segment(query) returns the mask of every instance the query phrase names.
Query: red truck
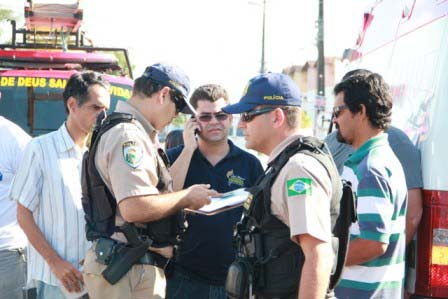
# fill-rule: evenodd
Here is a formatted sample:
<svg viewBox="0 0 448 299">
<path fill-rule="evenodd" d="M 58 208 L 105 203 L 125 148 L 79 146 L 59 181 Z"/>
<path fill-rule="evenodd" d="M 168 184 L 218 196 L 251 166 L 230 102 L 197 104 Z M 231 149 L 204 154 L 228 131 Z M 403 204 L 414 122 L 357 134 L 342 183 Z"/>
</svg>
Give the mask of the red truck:
<svg viewBox="0 0 448 299">
<path fill-rule="evenodd" d="M 78 3 L 72 4 L 52 4 L 34 3 L 29 0 L 24 8 L 25 18 L 24 28 L 17 28 L 15 21 L 11 21 L 12 29 L 11 43 L 0 45 L 0 90 L 1 94 L 0 107 L 0 114 L 21 126 L 26 131 L 34 136 L 56 130 L 66 118 L 62 98 L 62 92 L 68 79 L 74 72 L 84 70 L 92 70 L 103 74 L 110 83 L 111 103 L 111 110 L 113 110 L 118 100 L 127 100 L 130 96 L 132 88 L 132 72 L 126 49 L 93 47 L 87 43 L 87 39 L 81 29 L 83 12 Z"/>
</svg>

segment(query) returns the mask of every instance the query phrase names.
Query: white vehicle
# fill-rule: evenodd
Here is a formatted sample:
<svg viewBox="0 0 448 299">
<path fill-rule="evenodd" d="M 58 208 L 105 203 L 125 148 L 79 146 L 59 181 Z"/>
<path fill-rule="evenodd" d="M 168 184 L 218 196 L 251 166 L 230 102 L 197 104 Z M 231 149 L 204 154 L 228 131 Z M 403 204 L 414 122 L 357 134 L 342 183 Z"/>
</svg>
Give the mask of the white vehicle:
<svg viewBox="0 0 448 299">
<path fill-rule="evenodd" d="M 413 142 L 421 149 L 422 157 L 424 192 L 423 215 L 418 234 L 414 283 L 408 283 L 407 288 L 413 294 L 411 298 L 417 299 L 434 298 L 448 298 L 448 137 L 448 64 L 448 0 L 384 0 L 375 2 L 368 13 L 364 13 L 364 25 L 357 41 L 356 48 L 345 52 L 346 58 L 350 60 L 348 69 L 365 68 L 382 74 L 391 87 L 394 99 L 393 118 L 392 123 L 406 132 Z"/>
</svg>

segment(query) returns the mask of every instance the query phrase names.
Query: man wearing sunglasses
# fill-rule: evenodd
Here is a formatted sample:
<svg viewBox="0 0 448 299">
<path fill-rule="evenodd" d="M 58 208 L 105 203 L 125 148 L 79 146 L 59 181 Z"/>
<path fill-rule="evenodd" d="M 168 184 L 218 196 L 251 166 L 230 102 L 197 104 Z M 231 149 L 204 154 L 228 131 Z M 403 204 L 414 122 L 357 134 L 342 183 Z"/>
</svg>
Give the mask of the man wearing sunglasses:
<svg viewBox="0 0 448 299">
<path fill-rule="evenodd" d="M 336 134 L 339 141 L 350 145 L 355 150 L 344 164 L 342 177 L 352 182 L 357 199 L 357 207 L 358 221 L 351 226 L 350 231 L 351 235 L 346 263 L 341 280 L 335 291 L 337 298 L 382 298 L 389 299 L 402 298 L 402 293 L 405 269 L 404 265 L 406 233 L 407 188 L 403 169 L 388 142 L 388 134 L 384 132 L 389 127 L 392 114 L 392 99 L 390 90 L 382 77 L 376 73 L 350 76 L 336 85 L 333 92 L 336 96 L 333 122 L 338 130 Z"/>
<path fill-rule="evenodd" d="M 224 88 L 215 84 L 209 84 L 198 87 L 193 93 L 190 99 L 190 103 L 196 110 L 195 116 L 190 119 L 185 126 L 183 136 L 185 145 L 169 150 L 167 154 L 173 164 L 171 168 L 175 190 L 185 188 L 194 184 L 210 184 L 212 188 L 222 193 L 241 188 L 252 186 L 263 170 L 261 165 L 257 158 L 235 146 L 228 138 L 228 132 L 233 120 L 232 115 L 223 112 L 221 108 L 229 104 L 228 93 Z M 167 279 L 167 299 L 226 299 L 224 284 L 229 265 L 235 258 L 235 253 L 232 242 L 233 226 L 241 219 L 242 208 L 236 208 L 213 216 L 193 215 L 187 216 L 189 226 L 180 245 L 172 276 Z"/>
<path fill-rule="evenodd" d="M 195 110 L 185 101 L 189 91 L 189 79 L 180 68 L 166 64 L 156 64 L 147 68 L 141 77 L 135 80 L 132 96 L 127 102 L 118 102 L 116 111 L 124 114 L 113 114 L 105 119 L 101 125 L 101 129 L 93 132 L 91 151 L 84 159 L 83 176 L 83 205 L 87 215 L 87 238 L 93 241 L 93 246 L 87 253 L 84 265 L 84 279 L 91 299 L 133 298 L 165 298 L 165 279 L 164 270 L 173 253 L 173 246 L 177 244 L 184 220 L 180 211 L 184 208 L 197 209 L 210 202 L 209 197 L 218 194 L 206 184 L 193 185 L 185 190 L 173 192 L 171 178 L 162 155 L 156 145 L 157 132 L 161 130 L 173 120 L 179 112 L 191 114 Z M 121 121 L 103 133 L 102 129 L 114 120 L 119 115 Z M 118 277 L 113 275 L 124 268 L 125 263 L 130 269 Z M 129 253 L 130 248 L 141 248 L 138 255 Z M 115 207 L 106 203 L 116 202 L 116 213 L 107 211 L 115 211 Z M 129 233 L 130 228 L 134 228 L 134 233 Z M 99 182 L 92 186 L 91 181 Z M 124 226 L 124 222 L 133 224 Z M 128 254 L 123 254 L 128 247 Z"/>
<path fill-rule="evenodd" d="M 406 216 L 406 244 L 410 243 L 417 231 L 422 215 L 422 190 L 423 184 L 421 168 L 421 157 L 419 149 L 414 145 L 405 132 L 398 128 L 390 125 L 385 131 L 387 134 L 390 146 L 402 165 L 405 175 L 408 192 L 408 206 Z M 355 150 L 349 144 L 338 141 L 337 137 L 338 131 L 335 131 L 328 134 L 325 139 L 340 174 L 342 174 L 344 163 Z M 373 73 L 365 69 L 356 69 L 346 73 L 342 79 L 342 81 L 352 76 L 367 76 Z M 337 106 L 333 108 L 333 115 L 336 119 L 342 111 L 341 106 Z M 343 109 L 347 108 L 347 105 L 342 105 Z M 411 255 L 407 254 L 407 257 Z"/>
<path fill-rule="evenodd" d="M 257 278 L 252 289 L 257 298 L 324 298 L 328 287 L 333 257 L 331 238 L 330 201 L 332 197 L 332 183 L 325 167 L 314 157 L 298 152 L 290 156 L 283 166 L 279 166 L 278 160 L 290 149 L 289 145 L 302 138 L 300 133 L 301 115 L 301 93 L 296 83 L 287 75 L 276 73 L 265 73 L 250 80 L 239 103 L 223 107 L 224 112 L 241 115 L 238 126 L 243 130 L 247 148 L 253 149 L 269 156 L 268 167 L 263 178 L 258 181 L 244 205 L 244 215 L 239 232 L 253 232 L 252 236 L 260 236 L 260 241 L 243 240 L 240 244 L 254 244 L 254 253 L 250 253 L 251 246 L 242 245 L 239 256 L 256 258 L 258 262 L 253 276 Z M 256 218 L 260 226 L 246 225 Z M 272 172 L 277 172 L 277 177 L 271 180 L 269 178 Z M 228 283 L 232 284 L 232 277 L 228 276 Z"/>
</svg>

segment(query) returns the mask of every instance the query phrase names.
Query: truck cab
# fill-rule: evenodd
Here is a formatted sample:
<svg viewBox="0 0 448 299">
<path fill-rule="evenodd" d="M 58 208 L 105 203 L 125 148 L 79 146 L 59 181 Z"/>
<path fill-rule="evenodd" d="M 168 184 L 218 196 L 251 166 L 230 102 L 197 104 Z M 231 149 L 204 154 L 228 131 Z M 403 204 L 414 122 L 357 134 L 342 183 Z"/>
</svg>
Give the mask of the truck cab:
<svg viewBox="0 0 448 299">
<path fill-rule="evenodd" d="M 24 8 L 25 22 L 23 28 L 17 28 L 16 21 L 11 21 L 11 43 L 0 45 L 0 114 L 22 127 L 25 131 L 34 136 L 55 130 L 62 124 L 66 117 L 62 98 L 62 94 L 68 78 L 75 72 L 79 71 L 90 70 L 101 73 L 110 84 L 111 104 L 111 111 L 115 108 L 117 101 L 126 100 L 130 97 L 132 89 L 132 71 L 126 49 L 98 47 L 93 47 L 81 29 L 83 12 L 78 0 L 71 4 L 63 4 L 45 3 L 28 0 Z"/>
</svg>

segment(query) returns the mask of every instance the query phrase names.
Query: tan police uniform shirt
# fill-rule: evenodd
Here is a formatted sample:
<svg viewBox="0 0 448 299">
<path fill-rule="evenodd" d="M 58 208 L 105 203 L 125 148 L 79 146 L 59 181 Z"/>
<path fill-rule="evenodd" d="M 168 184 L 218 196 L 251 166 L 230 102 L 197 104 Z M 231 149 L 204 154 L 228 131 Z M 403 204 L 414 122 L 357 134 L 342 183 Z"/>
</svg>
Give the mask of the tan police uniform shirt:
<svg viewBox="0 0 448 299">
<path fill-rule="evenodd" d="M 330 206 L 332 187 L 331 181 L 327 172 L 323 165 L 313 157 L 300 153 L 293 155 L 281 170 L 271 189 L 271 213 L 279 219 L 290 228 L 291 234 L 291 238 L 303 234 L 308 234 L 320 240 L 327 242 L 331 242 L 331 229 Z M 289 137 L 276 147 L 271 154 L 268 163 L 272 161 L 291 143 L 301 136 L 294 135 Z"/>
<path fill-rule="evenodd" d="M 98 171 L 107 186 L 117 201 L 117 204 L 128 197 L 150 195 L 172 192 L 172 181 L 169 173 L 159 156 L 155 144 L 157 136 L 157 132 L 139 111 L 127 102 L 118 101 L 116 111 L 132 114 L 138 122 L 126 123 L 122 123 L 115 126 L 106 132 L 101 138 L 98 145 L 95 161 Z M 159 162 L 161 175 L 163 175 L 165 182 L 170 182 L 161 193 L 156 187 L 159 181 L 157 167 L 158 160 Z M 116 226 L 122 225 L 124 221 L 120 214 L 119 209 L 117 209 L 116 220 Z M 124 241 L 121 234 L 114 234 L 112 238 Z"/>
</svg>

